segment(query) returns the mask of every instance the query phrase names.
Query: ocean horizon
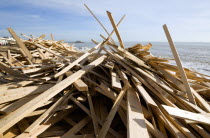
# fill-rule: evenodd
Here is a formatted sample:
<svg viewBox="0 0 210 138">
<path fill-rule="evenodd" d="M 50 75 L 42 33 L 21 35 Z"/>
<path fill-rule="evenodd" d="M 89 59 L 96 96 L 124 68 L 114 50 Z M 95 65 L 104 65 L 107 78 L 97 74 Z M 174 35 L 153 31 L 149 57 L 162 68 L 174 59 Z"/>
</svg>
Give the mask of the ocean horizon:
<svg viewBox="0 0 210 138">
<path fill-rule="evenodd" d="M 194 70 L 207 75 L 210 75 L 210 42 L 174 42 L 178 52 L 181 60 L 184 67 Z M 153 42 L 141 41 L 143 42 L 137 41 L 133 41 L 131 42 L 124 42 L 125 48 L 127 48 L 139 43 L 143 45 L 150 43 L 152 44 L 152 48 L 150 50 L 151 53 L 155 56 L 167 58 L 173 58 L 173 56 L 169 45 L 168 42 Z M 83 43 L 75 43 L 75 47 L 81 50 L 85 50 L 83 51 L 90 49 L 96 45 L 92 42 L 85 42 Z M 175 64 L 175 62 L 171 60 L 171 64 Z"/>
</svg>

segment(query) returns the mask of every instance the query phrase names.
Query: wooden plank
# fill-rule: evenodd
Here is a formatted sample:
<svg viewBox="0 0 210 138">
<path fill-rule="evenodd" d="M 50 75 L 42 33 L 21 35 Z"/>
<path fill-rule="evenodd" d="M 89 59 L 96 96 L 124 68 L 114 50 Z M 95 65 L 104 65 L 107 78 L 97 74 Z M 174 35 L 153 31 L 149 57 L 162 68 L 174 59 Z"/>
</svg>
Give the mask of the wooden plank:
<svg viewBox="0 0 210 138">
<path fill-rule="evenodd" d="M 34 86 L 22 87 L 14 89 L 10 89 L 1 91 L 0 94 L 0 103 L 8 102 L 11 101 L 19 99 L 25 96 L 27 96 L 41 93 L 45 91 L 54 85 L 48 84 L 44 85 Z"/>
<path fill-rule="evenodd" d="M 88 87 L 86 83 L 83 83 L 85 82 L 80 79 L 77 80 L 73 83 L 74 85 L 77 89 L 77 90 L 82 91 L 88 91 Z"/>
<path fill-rule="evenodd" d="M 84 5 L 87 9 L 92 15 L 101 26 L 105 31 L 107 34 L 108 36 L 109 34 L 109 32 L 107 30 L 99 20 L 89 8 L 85 3 Z M 111 37 L 111 39 L 114 44 L 114 41 Z"/>
<path fill-rule="evenodd" d="M 10 56 L 9 55 L 8 53 L 9 58 L 10 57 L 11 63 L 15 65 L 16 66 L 23 66 L 23 64 L 14 57 L 10 55 Z"/>
<path fill-rule="evenodd" d="M 145 120 L 145 122 L 147 126 L 148 131 L 154 136 L 157 138 L 166 138 L 166 135 L 165 135 L 152 125 L 149 121 Z"/>
<path fill-rule="evenodd" d="M 13 37 L 16 41 L 19 46 L 20 46 L 22 54 L 24 55 L 30 64 L 33 64 L 33 56 L 32 55 L 25 45 L 16 34 L 13 30 L 12 28 L 8 28 L 8 30 Z"/>
<path fill-rule="evenodd" d="M 27 129 L 29 127 L 29 123 L 28 122 L 25 118 L 23 119 L 17 123 L 18 126 L 21 132 L 24 132 L 26 128 Z"/>
<path fill-rule="evenodd" d="M 29 114 L 39 107 L 41 105 L 57 94 L 64 89 L 70 85 L 75 81 L 78 79 L 87 72 L 92 69 L 96 66 L 103 62 L 106 57 L 107 56 L 101 56 L 101 57 L 92 62 L 86 66 L 85 66 L 80 70 L 68 77 L 59 83 L 55 85 L 35 98 L 24 105 L 22 106 L 18 109 L 6 116 L 0 120 L 0 133 L 2 133 L 22 119 Z"/>
<path fill-rule="evenodd" d="M 37 48 L 37 49 L 39 53 L 41 58 L 43 59 L 47 59 L 45 55 L 41 49 L 42 48 Z"/>
<path fill-rule="evenodd" d="M 167 26 L 165 25 L 167 24 L 163 25 L 163 28 L 165 32 L 167 38 L 172 52 L 174 57 L 179 71 L 181 75 L 182 82 L 183 82 L 185 87 L 185 91 L 186 91 L 190 102 L 194 104 L 196 104 L 196 103 L 191 90 L 190 87 L 190 86 L 187 80 L 187 77 L 183 68 L 182 65 L 180 58 L 174 44 L 169 32 Z"/>
<path fill-rule="evenodd" d="M 7 54 L 3 52 L 0 52 L 0 53 L 6 61 L 7 63 L 8 61 L 8 63 L 11 67 L 15 67 L 14 66 L 11 62 L 11 60 L 9 60 L 9 56 L 7 56 Z M 11 59 L 11 58 L 10 57 L 10 59 Z"/>
<path fill-rule="evenodd" d="M 111 72 L 111 78 L 112 82 L 111 80 L 112 84 L 112 87 L 115 89 L 120 91 L 122 88 L 121 84 L 120 79 L 116 72 L 112 71 Z"/>
<path fill-rule="evenodd" d="M 71 95 L 68 93 L 66 94 L 62 97 L 57 100 L 51 107 L 44 112 L 44 114 L 43 114 L 30 125 L 30 126 L 24 131 L 29 133 L 31 132 L 44 120 L 49 116 L 53 114 L 56 110 L 56 109 L 64 100 L 69 98 Z"/>
<path fill-rule="evenodd" d="M 99 131 L 98 122 L 97 124 L 96 117 L 95 110 L 93 105 L 91 96 L 89 91 L 87 91 L 88 102 L 89 104 L 91 115 L 93 123 L 95 135 L 97 136 L 97 135 Z"/>
<path fill-rule="evenodd" d="M 132 77 L 132 80 L 136 87 L 138 91 L 147 103 L 148 104 L 154 107 L 157 107 L 156 103 L 154 101 L 148 93 L 144 88 L 145 87 L 141 86 L 141 84 L 139 80 L 136 80 L 138 79 L 133 76 Z"/>
<path fill-rule="evenodd" d="M 52 32 L 50 35 L 52 41 L 54 41 L 54 38 Z"/>
<path fill-rule="evenodd" d="M 149 136 L 145 121 L 145 119 L 142 110 L 140 100 L 136 92 L 133 88 L 132 88 L 128 90 L 127 95 L 127 128 L 127 137 L 130 138 L 136 138 L 141 137 L 148 138 Z"/>
<path fill-rule="evenodd" d="M 172 107 L 164 105 L 162 105 L 164 108 L 168 113 L 169 114 L 172 116 L 179 118 L 193 120 L 193 121 L 197 121 L 203 124 L 208 124 L 209 126 L 210 122 L 210 118 L 207 117 L 201 114 L 191 112 L 177 108 Z"/>
<path fill-rule="evenodd" d="M 116 34 L 121 47 L 124 48 L 124 45 L 119 33 L 118 29 L 112 16 L 112 14 L 108 11 L 107 10 L 107 14 L 109 18 L 113 28 L 114 28 Z"/>
<path fill-rule="evenodd" d="M 0 62 L 0 70 L 2 70 L 9 74 L 13 76 L 20 77 L 28 77 L 25 75 L 20 73 L 19 71 L 15 70 L 12 69 L 5 64 L 6 63 Z"/>
<path fill-rule="evenodd" d="M 74 128 L 72 128 L 61 137 L 62 138 L 68 138 L 73 135 L 74 135 L 82 129 L 91 119 L 88 115 L 87 117 L 86 117 L 83 119 L 77 124 L 72 127 Z"/>
<path fill-rule="evenodd" d="M 117 98 L 116 101 L 115 101 L 113 106 L 108 116 L 107 117 L 107 118 L 102 127 L 100 131 L 99 132 L 98 137 L 102 138 L 106 138 L 105 137 L 110 126 L 115 115 L 122 100 L 124 95 L 126 92 L 128 88 L 127 87 L 123 87 L 123 88 Z"/>
<path fill-rule="evenodd" d="M 77 80 L 72 84 L 76 87 L 76 89 L 79 91 L 88 91 L 88 86 L 87 85 L 83 80 L 79 79 Z M 67 76 L 71 75 L 73 72 L 69 71 L 65 73 Z"/>
</svg>

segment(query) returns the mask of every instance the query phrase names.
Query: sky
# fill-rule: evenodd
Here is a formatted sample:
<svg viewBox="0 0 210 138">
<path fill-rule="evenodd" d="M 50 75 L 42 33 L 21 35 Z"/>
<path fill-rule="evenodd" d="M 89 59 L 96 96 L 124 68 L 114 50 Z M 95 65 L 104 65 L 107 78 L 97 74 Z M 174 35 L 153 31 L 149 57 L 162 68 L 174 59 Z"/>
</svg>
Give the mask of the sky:
<svg viewBox="0 0 210 138">
<path fill-rule="evenodd" d="M 85 7 L 84 4 L 87 4 L 89 8 L 93 11 L 100 21 L 102 22 L 109 32 L 111 32 L 113 28 L 108 18 L 106 11 L 110 11 L 114 17 L 116 24 L 125 13 L 126 17 L 120 25 L 118 29 L 124 42 L 133 41 L 147 41 L 151 42 L 158 41 L 167 41 L 164 32 L 162 28 L 163 24 L 167 24 L 173 40 L 177 42 L 210 42 L 210 0 L 0 0 L 0 36 L 9 36 L 7 29 L 8 27 L 12 27 L 18 35 L 22 33 L 27 35 L 31 35 L 39 36 L 45 33 L 48 37 L 52 33 L 56 40 L 74 41 L 79 40 L 89 42 L 92 38 L 101 42 L 100 34 L 107 36 L 105 32 Z"/>
</svg>

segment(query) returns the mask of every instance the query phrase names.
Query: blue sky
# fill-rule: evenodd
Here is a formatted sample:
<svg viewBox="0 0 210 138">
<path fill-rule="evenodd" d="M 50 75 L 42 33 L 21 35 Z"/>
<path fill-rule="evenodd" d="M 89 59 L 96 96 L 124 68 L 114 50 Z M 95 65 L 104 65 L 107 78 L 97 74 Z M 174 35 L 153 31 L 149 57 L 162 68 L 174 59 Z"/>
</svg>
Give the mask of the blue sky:
<svg viewBox="0 0 210 138">
<path fill-rule="evenodd" d="M 127 16 L 119 27 L 119 31 L 122 37 L 123 41 L 167 41 L 162 27 L 163 24 L 167 24 L 174 41 L 186 42 L 210 42 L 210 0 L 105 0 L 31 0 L 0 0 L 0 36 L 9 35 L 6 28 L 11 27 L 19 34 L 22 33 L 28 35 L 32 34 L 38 36 L 44 34 L 48 35 L 53 32 L 55 39 L 59 40 L 63 39 L 67 41 L 73 41 L 77 40 L 88 41 L 93 38 L 99 41 L 102 39 L 99 36 L 100 34 L 107 35 L 100 26 L 86 9 L 83 4 L 86 3 L 111 33 L 112 28 L 107 16 L 106 11 L 111 11 L 116 22 L 126 13 Z"/>
</svg>

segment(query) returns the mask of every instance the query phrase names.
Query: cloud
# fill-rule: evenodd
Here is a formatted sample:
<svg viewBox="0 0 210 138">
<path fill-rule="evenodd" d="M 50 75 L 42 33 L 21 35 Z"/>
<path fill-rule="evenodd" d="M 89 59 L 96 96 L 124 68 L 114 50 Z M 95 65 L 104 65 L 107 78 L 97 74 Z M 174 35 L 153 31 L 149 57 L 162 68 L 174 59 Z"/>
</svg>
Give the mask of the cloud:
<svg viewBox="0 0 210 138">
<path fill-rule="evenodd" d="M 112 27 L 106 13 L 107 10 L 111 11 L 116 22 L 125 14 L 127 15 L 123 23 L 120 25 L 119 30 L 125 41 L 143 40 L 166 41 L 164 31 L 163 33 L 162 25 L 166 23 L 168 26 L 172 34 L 175 41 L 209 41 L 210 31 L 210 27 L 208 27 L 210 23 L 210 11 L 209 7 L 210 1 L 206 0 L 201 1 L 193 0 L 178 0 L 174 1 L 162 0 L 156 1 L 158 0 L 131 0 L 127 1 L 117 0 L 99 0 L 95 1 L 91 0 L 32 0 L 10 0 L 9 2 L 6 0 L 1 0 L 4 4 L 0 6 L 6 8 L 12 7 L 11 10 L 4 10 L 0 12 L 0 16 L 4 19 L 0 23 L 0 27 L 4 27 L 10 25 L 20 30 L 28 32 L 30 31 L 34 31 L 34 33 L 47 32 L 51 31 L 59 34 L 65 36 L 61 34 L 67 30 L 66 35 L 73 33 L 78 35 L 81 34 L 82 38 L 86 37 L 89 41 L 89 34 L 105 34 L 100 26 L 83 5 L 85 2 L 101 21 L 108 30 L 111 31 Z M 80 33 L 76 33 L 77 30 Z"/>
</svg>

